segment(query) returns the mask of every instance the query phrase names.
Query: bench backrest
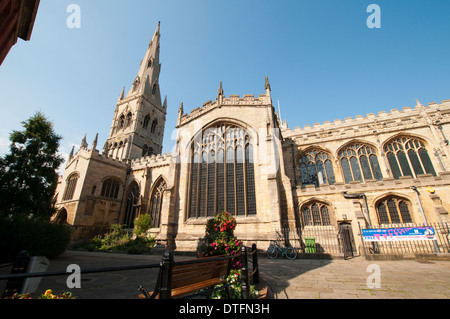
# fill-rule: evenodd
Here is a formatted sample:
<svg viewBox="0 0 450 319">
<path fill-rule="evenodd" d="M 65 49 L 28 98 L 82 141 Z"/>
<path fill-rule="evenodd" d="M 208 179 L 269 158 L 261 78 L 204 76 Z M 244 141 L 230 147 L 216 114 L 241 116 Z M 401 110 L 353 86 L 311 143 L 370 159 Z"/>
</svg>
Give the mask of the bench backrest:
<svg viewBox="0 0 450 319">
<path fill-rule="evenodd" d="M 207 258 L 189 261 L 185 261 L 180 264 L 174 264 L 172 271 L 172 275 L 171 288 L 174 289 L 181 287 L 216 278 L 221 278 L 225 277 L 228 273 L 229 268 L 231 259 L 217 260 L 208 261 Z"/>
</svg>

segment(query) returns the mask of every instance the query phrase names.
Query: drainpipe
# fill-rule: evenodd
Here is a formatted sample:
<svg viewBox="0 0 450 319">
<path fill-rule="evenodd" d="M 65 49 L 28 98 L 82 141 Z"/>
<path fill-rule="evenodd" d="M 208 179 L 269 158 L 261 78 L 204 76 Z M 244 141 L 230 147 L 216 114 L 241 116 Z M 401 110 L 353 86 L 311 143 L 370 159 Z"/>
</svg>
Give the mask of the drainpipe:
<svg viewBox="0 0 450 319">
<path fill-rule="evenodd" d="M 369 226 L 373 226 L 371 224 L 368 207 L 367 203 L 367 199 L 365 194 L 364 193 L 350 194 L 349 194 L 346 192 L 343 193 L 344 198 L 349 199 L 361 199 L 362 197 L 364 204 L 364 209 L 367 215 L 367 217 L 365 216 Z"/>
<path fill-rule="evenodd" d="M 424 222 L 425 226 L 428 226 L 428 224 L 425 216 L 424 213 L 420 200 L 419 196 L 419 192 L 416 186 L 412 186 L 411 188 L 415 193 L 416 197 L 419 207 L 419 209 L 422 215 Z M 440 250 L 436 241 L 435 239 L 433 242 L 435 249 L 437 253 L 440 253 Z"/>
<path fill-rule="evenodd" d="M 361 199 L 362 197 L 364 204 L 364 209 L 366 213 L 367 217 L 364 218 L 367 220 L 369 227 L 373 227 L 372 226 L 370 219 L 367 201 L 366 195 L 363 193 L 347 194 L 349 193 L 345 192 L 343 194 L 344 198 L 349 199 Z M 378 243 L 374 242 L 372 243 L 373 249 L 376 253 L 379 253 Z"/>
</svg>

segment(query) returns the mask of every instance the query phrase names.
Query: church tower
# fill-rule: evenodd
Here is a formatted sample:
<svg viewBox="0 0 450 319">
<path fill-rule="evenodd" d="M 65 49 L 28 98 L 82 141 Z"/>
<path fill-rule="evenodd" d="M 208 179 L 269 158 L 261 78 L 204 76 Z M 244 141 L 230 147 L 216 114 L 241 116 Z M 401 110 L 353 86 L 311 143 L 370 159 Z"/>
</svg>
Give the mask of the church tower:
<svg viewBox="0 0 450 319">
<path fill-rule="evenodd" d="M 125 87 L 119 97 L 115 111 L 109 135 L 104 147 L 103 153 L 110 157 L 121 160 L 130 160 L 155 154 L 161 154 L 163 141 L 165 123 L 166 119 L 167 96 L 162 104 L 159 84 L 159 80 L 161 65 L 159 61 L 160 51 L 160 22 L 158 25 L 143 60 L 142 59 L 138 73 L 128 93 L 125 96 Z"/>
</svg>

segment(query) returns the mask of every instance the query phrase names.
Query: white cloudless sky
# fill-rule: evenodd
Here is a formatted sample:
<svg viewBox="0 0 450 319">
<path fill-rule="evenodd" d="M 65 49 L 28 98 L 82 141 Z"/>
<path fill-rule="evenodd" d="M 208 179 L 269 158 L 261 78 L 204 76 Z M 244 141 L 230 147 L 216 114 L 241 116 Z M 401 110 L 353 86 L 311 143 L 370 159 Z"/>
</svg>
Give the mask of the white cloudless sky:
<svg viewBox="0 0 450 319">
<path fill-rule="evenodd" d="M 161 20 L 161 94 L 169 99 L 163 153 L 171 152 L 175 143 L 173 138 L 179 105 L 183 101 L 186 114 L 209 100 L 215 100 L 221 80 L 226 95 L 264 94 L 264 78 L 268 75 L 272 90 L 272 97 L 275 108 L 280 104 L 282 120 L 286 119 L 290 128 L 383 111 L 415 105 L 417 99 L 423 104 L 450 99 L 450 0 L 279 0 L 94 0 L 42 0 L 30 42 L 19 41 L 11 50 L 0 68 L 0 156 L 8 151 L 10 131 L 22 129 L 21 123 L 40 110 L 53 122 L 56 132 L 62 136 L 60 151 L 67 155 L 73 146 L 78 147 L 85 134 L 90 145 L 98 132 L 100 151 L 108 135 L 117 100 L 124 86 L 129 91 L 157 24 Z M 81 29 L 67 28 L 67 6 L 77 4 L 81 10 Z M 369 4 L 377 4 L 381 10 L 381 29 L 370 29 L 367 25 Z"/>
</svg>

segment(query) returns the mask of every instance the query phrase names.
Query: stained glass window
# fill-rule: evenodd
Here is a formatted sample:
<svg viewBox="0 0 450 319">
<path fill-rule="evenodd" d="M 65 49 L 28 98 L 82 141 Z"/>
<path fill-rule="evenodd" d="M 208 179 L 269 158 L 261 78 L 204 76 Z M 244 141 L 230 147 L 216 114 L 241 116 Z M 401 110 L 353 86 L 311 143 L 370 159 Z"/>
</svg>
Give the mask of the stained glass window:
<svg viewBox="0 0 450 319">
<path fill-rule="evenodd" d="M 335 177 L 330 155 L 327 153 L 320 150 L 311 150 L 301 156 L 298 161 L 301 182 L 303 187 L 307 185 L 314 185 L 318 187 L 322 184 L 328 184 L 333 185 L 335 182 Z"/>
<path fill-rule="evenodd" d="M 252 138 L 244 129 L 233 125 L 224 124 L 205 130 L 201 138 L 194 140 L 192 148 L 192 160 L 189 179 L 189 184 L 188 218 L 193 218 L 214 216 L 216 212 L 226 211 L 234 215 L 250 216 L 256 214 L 256 206 L 255 183 Z M 201 164 L 196 161 L 196 154 L 203 153 Z"/>
<path fill-rule="evenodd" d="M 412 223 L 412 218 L 410 212 L 410 207 L 409 202 L 401 198 L 393 196 L 385 198 L 377 203 L 376 208 L 378 214 L 379 224 L 391 224 Z"/>
<path fill-rule="evenodd" d="M 419 139 L 405 136 L 401 136 L 394 139 L 387 143 L 384 148 L 391 170 L 392 174 L 395 179 L 398 179 L 402 176 L 409 176 L 416 177 L 421 174 L 428 173 L 436 176 L 435 170 L 428 153 L 424 142 Z"/>
<path fill-rule="evenodd" d="M 362 182 L 373 179 L 380 180 L 382 179 L 382 175 L 375 149 L 371 146 L 364 144 L 355 143 L 348 146 L 339 153 L 340 160 L 344 176 L 345 183 L 349 183 L 353 181 L 357 181 Z"/>
<path fill-rule="evenodd" d="M 314 201 L 307 204 L 302 207 L 301 212 L 302 222 L 303 226 L 330 226 L 331 222 L 328 205 L 320 202 Z"/>
</svg>

